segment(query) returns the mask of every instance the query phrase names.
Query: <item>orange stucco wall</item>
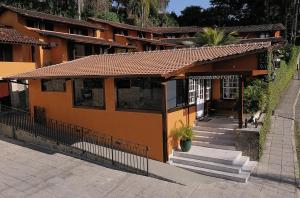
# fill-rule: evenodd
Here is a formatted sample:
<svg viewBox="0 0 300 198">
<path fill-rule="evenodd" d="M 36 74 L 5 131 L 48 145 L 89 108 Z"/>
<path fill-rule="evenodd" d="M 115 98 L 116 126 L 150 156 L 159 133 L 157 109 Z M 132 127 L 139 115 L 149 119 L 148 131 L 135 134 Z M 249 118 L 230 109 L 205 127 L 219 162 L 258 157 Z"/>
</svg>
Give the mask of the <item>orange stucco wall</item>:
<svg viewBox="0 0 300 198">
<path fill-rule="evenodd" d="M 13 47 L 13 61 L 16 62 L 32 62 L 32 55 L 31 46 L 29 45 L 23 45 L 15 44 L 17 45 L 12 45 Z"/>
<path fill-rule="evenodd" d="M 80 108 L 74 108 L 72 104 L 72 82 L 69 80 L 67 81 L 66 92 L 41 92 L 41 85 L 39 80 L 29 80 L 29 100 L 31 109 L 35 106 L 40 106 L 45 108 L 48 117 L 81 126 L 120 138 L 141 144 L 150 146 L 150 157 L 156 160 L 163 161 L 163 156 L 162 125 L 162 114 L 156 113 L 127 112 L 123 111 L 115 111 L 115 98 L 114 79 L 105 79 L 105 97 L 106 109 L 104 110 Z"/>
<path fill-rule="evenodd" d="M 124 35 L 116 34 L 115 35 L 115 42 L 119 43 L 117 44 L 127 45 L 128 43 L 127 39 Z"/>
<path fill-rule="evenodd" d="M 191 106 L 191 107 L 178 110 L 173 112 L 167 113 L 167 126 L 168 144 L 167 142 L 168 148 L 168 154 L 170 155 L 172 151 L 173 148 L 177 148 L 178 146 L 178 140 L 174 139 L 172 135 L 174 129 L 181 127 L 180 120 L 185 124 L 188 125 L 193 126 L 196 119 L 196 108 L 195 106 Z"/>
<path fill-rule="evenodd" d="M 27 62 L 0 62 L 0 77 L 5 77 L 13 75 L 20 73 L 27 72 L 34 70 L 36 68 L 35 63 Z"/>
<path fill-rule="evenodd" d="M 219 100 L 221 97 L 221 80 L 219 79 L 214 79 L 212 82 L 212 99 L 215 100 Z"/>
</svg>

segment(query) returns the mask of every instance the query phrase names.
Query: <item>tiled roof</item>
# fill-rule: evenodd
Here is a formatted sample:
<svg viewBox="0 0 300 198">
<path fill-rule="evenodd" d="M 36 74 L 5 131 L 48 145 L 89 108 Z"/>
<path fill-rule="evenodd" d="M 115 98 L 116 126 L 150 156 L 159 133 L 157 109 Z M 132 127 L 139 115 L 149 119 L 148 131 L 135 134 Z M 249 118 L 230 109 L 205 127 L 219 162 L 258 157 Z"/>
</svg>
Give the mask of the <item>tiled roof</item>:
<svg viewBox="0 0 300 198">
<path fill-rule="evenodd" d="M 178 46 L 177 44 L 167 43 L 163 43 L 159 40 L 153 39 L 143 38 L 131 36 L 123 36 L 126 38 L 130 40 L 136 40 L 149 43 L 151 44 L 165 46 L 174 46 L 174 47 Z"/>
<path fill-rule="evenodd" d="M 132 30 L 139 31 L 148 32 L 152 32 L 152 31 L 146 28 L 141 27 L 127 24 L 123 23 L 114 22 L 110 21 L 97 18 L 90 17 L 89 20 L 96 22 L 98 22 L 110 25 L 117 28 Z"/>
<path fill-rule="evenodd" d="M 29 28 L 32 30 L 41 34 L 42 35 L 56 37 L 65 39 L 75 41 L 79 43 L 97 44 L 101 45 L 118 47 L 125 48 L 135 48 L 137 47 L 133 46 L 122 45 L 115 42 L 109 42 L 101 38 L 99 38 L 88 36 L 79 35 L 66 33 L 51 31 L 35 29 L 36 28 Z"/>
<path fill-rule="evenodd" d="M 0 10 L 5 10 L 7 9 L 11 11 L 19 14 L 24 16 L 38 19 L 51 21 L 53 22 L 64 23 L 74 25 L 87 27 L 97 29 L 104 29 L 99 25 L 98 25 L 82 20 L 73 19 L 71 18 L 54 15 L 44 13 L 35 11 L 22 9 L 6 5 L 2 4 L 0 7 Z"/>
<path fill-rule="evenodd" d="M 276 31 L 282 31 L 286 29 L 284 25 L 280 23 L 276 24 L 270 24 L 254 25 L 242 26 L 224 27 L 225 32 L 231 32 L 235 31 L 239 33 L 257 32 L 261 32 Z"/>
<path fill-rule="evenodd" d="M 163 34 L 172 33 L 195 33 L 203 31 L 201 27 L 193 26 L 186 26 L 184 27 L 148 27 L 148 29 L 155 33 Z"/>
<path fill-rule="evenodd" d="M 239 44 L 223 46 L 192 48 L 146 52 L 100 55 L 95 55 L 86 57 L 72 61 L 51 66 L 38 69 L 32 72 L 25 73 L 10 77 L 7 79 L 24 79 L 47 78 L 54 78 L 99 77 L 113 77 L 146 76 L 156 76 L 169 77 L 174 75 L 182 69 L 184 69 L 196 63 L 203 63 L 211 61 L 219 61 L 225 58 L 230 58 L 230 56 L 241 55 L 260 50 L 265 50 L 270 47 L 270 43 L 268 42 L 264 43 Z"/>
<path fill-rule="evenodd" d="M 139 31 L 154 33 L 158 34 L 173 33 L 196 33 L 202 30 L 202 29 L 203 28 L 194 26 L 186 27 L 142 27 L 131 25 L 130 25 L 123 23 L 119 23 L 101 19 L 95 18 L 89 18 L 91 21 L 103 23 L 110 25 L 117 28 L 126 29 L 132 30 Z"/>
<path fill-rule="evenodd" d="M 0 27 L 0 43 L 20 44 L 38 45 L 46 45 L 46 43 L 40 41 L 32 37 L 27 36 L 19 32 L 14 29 L 4 27 Z"/>
</svg>

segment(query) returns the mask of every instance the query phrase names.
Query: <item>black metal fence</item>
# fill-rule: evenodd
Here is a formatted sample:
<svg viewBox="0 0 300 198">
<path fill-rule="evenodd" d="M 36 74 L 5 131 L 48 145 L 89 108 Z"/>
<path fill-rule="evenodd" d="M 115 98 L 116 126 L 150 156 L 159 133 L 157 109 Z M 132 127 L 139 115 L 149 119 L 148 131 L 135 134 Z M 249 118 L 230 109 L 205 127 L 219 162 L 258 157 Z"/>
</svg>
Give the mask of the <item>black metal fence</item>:
<svg viewBox="0 0 300 198">
<path fill-rule="evenodd" d="M 47 118 L 39 118 L 30 114 L 29 112 L 1 105 L 0 106 L 0 123 L 2 123 L 27 132 L 30 133 L 36 137 L 42 137 L 62 145 L 73 147 L 82 151 L 82 156 L 92 155 L 97 157 L 97 159 L 102 159 L 111 162 L 111 164 L 132 171 L 134 171 L 139 174 L 148 175 L 148 165 L 149 167 L 148 158 L 149 148 L 146 146 L 134 143 L 110 136 L 110 135 L 103 134 L 78 126 L 61 122 L 59 121 Z"/>
</svg>

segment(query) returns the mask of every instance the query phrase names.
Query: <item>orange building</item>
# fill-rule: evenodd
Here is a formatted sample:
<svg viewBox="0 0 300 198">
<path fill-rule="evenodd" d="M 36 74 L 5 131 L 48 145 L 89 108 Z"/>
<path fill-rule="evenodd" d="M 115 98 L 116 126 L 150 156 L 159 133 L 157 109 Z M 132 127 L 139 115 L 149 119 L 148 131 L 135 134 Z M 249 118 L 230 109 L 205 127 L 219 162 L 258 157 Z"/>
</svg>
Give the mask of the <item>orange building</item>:
<svg viewBox="0 0 300 198">
<path fill-rule="evenodd" d="M 45 117 L 84 127 L 126 140 L 145 145 L 150 147 L 150 157 L 155 160 L 166 161 L 176 144 L 171 134 L 172 130 L 177 127 L 180 120 L 191 125 L 195 122 L 196 118 L 202 117 L 210 111 L 212 105 L 221 103 L 225 106 L 235 104 L 238 109 L 231 109 L 230 114 L 237 117 L 241 126 L 243 122 L 243 94 L 244 82 L 256 77 L 267 74 L 267 62 L 261 62 L 262 56 L 267 57 L 266 53 L 271 43 L 257 43 L 183 49 L 108 55 L 96 55 L 64 63 L 9 77 L 10 80 L 29 80 L 29 97 L 30 109 L 33 114 L 36 106 L 44 109 Z M 221 105 L 213 108 L 222 109 Z"/>
<path fill-rule="evenodd" d="M 33 11 L 2 5 L 0 8 L 0 23 L 24 36 L 35 40 L 34 46 L 26 44 L 19 45 L 14 44 L 12 48 L 13 52 L 13 62 L 20 62 L 15 69 L 9 64 L 5 63 L 0 72 L 1 76 L 5 76 L 23 72 L 25 67 L 32 69 L 61 63 L 92 55 L 123 53 L 173 49 L 186 47 L 182 42 L 193 40 L 196 33 L 202 31 L 202 27 L 140 27 L 98 19 L 90 18 L 86 21 L 74 19 Z M 282 33 L 285 28 L 282 24 L 269 25 L 242 26 L 225 28 L 225 32 L 236 31 L 243 38 L 241 42 L 244 43 L 250 42 L 271 41 L 276 44 L 283 41 Z M 7 84 L 2 84 L 0 89 L 5 90 L 1 92 L 2 99 L 8 95 Z M 13 69 L 14 73 L 6 72 Z"/>
<path fill-rule="evenodd" d="M 3 77 L 13 75 L 20 73 L 31 71 L 36 69 L 35 61 L 38 57 L 36 53 L 37 49 L 41 46 L 45 46 L 46 44 L 35 39 L 31 37 L 25 35 L 19 32 L 14 29 L 3 26 L 0 29 L 0 68 L 0 102 L 7 105 L 11 105 L 20 107 L 26 105 L 27 98 L 26 95 L 26 83 L 13 82 L 7 83 L 9 82 L 3 80 Z M 11 89 L 11 94 L 9 93 Z"/>
</svg>

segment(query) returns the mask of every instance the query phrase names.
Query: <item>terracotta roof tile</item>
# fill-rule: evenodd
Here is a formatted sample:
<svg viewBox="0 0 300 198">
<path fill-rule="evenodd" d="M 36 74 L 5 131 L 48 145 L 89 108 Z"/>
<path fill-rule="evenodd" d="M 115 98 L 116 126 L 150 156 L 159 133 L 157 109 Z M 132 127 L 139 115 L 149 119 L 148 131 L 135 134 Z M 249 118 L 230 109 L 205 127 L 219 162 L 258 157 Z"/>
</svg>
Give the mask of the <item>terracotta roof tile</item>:
<svg viewBox="0 0 300 198">
<path fill-rule="evenodd" d="M 179 45 L 175 44 L 169 43 L 164 43 L 159 40 L 153 39 L 143 38 L 131 36 L 123 36 L 126 38 L 130 40 L 136 40 L 149 43 L 151 44 L 165 46 L 169 46 L 173 47 L 171 46 L 175 47 Z"/>
<path fill-rule="evenodd" d="M 27 36 L 19 32 L 14 29 L 4 27 L 0 27 L 0 43 L 4 43 L 19 44 L 39 45 L 46 45 L 46 43 L 40 41 L 32 37 Z"/>
<path fill-rule="evenodd" d="M 90 36 L 86 36 L 74 34 L 65 33 L 52 31 L 35 29 L 36 28 L 29 28 L 32 30 L 41 34 L 41 35 L 50 36 L 61 38 L 74 41 L 81 43 L 97 44 L 101 45 L 118 47 L 125 48 L 137 48 L 134 46 L 122 45 L 115 42 L 109 42 L 101 38 L 92 37 Z"/>
<path fill-rule="evenodd" d="M 275 31 L 282 31 L 286 29 L 284 25 L 280 23 L 276 24 L 268 24 L 256 25 L 240 26 L 224 27 L 225 32 L 231 32 L 235 31 L 239 33 L 257 32 Z"/>
<path fill-rule="evenodd" d="M 113 76 L 111 77 L 140 76 L 159 76 L 168 77 L 184 68 L 191 66 L 194 63 L 203 63 L 211 61 L 217 61 L 223 58 L 235 55 L 241 55 L 260 50 L 265 50 L 270 47 L 271 43 L 268 42 L 264 43 L 241 44 L 222 46 L 211 47 L 191 48 L 146 52 L 129 53 L 105 55 L 95 55 L 64 63 L 38 69 L 32 72 L 25 73 L 10 77 L 8 79 L 56 78 L 96 77 L 106 77 Z"/>
<path fill-rule="evenodd" d="M 3 10 L 7 9 L 11 11 L 19 14 L 24 16 L 38 19 L 51 21 L 61 23 L 65 23 L 74 25 L 81 26 L 98 29 L 105 29 L 99 25 L 95 24 L 82 20 L 75 19 L 66 17 L 49 14 L 46 13 L 29 10 L 27 10 L 6 5 L 2 4 L 0 8 Z"/>
</svg>

